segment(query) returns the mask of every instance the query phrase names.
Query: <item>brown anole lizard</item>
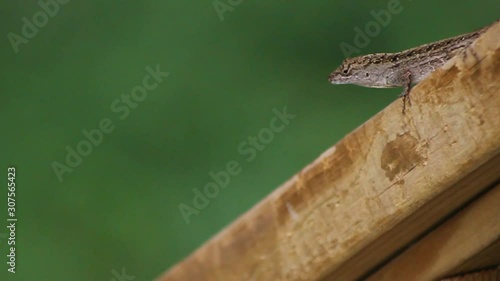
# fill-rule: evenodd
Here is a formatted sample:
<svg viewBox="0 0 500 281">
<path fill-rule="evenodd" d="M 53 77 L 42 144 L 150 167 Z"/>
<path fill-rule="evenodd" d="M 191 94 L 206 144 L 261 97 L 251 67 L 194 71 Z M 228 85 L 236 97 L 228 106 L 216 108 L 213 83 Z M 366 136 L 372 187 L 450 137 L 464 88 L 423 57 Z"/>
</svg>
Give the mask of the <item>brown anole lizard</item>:
<svg viewBox="0 0 500 281">
<path fill-rule="evenodd" d="M 489 25 L 476 31 L 446 39 L 426 44 L 420 46 L 396 53 L 379 53 L 350 58 L 345 59 L 341 65 L 330 74 L 329 79 L 330 83 L 335 84 L 353 84 L 366 87 L 379 88 L 404 87 L 403 91 L 400 96 L 403 98 L 403 113 L 405 113 L 406 101 L 410 105 L 409 95 L 411 86 L 419 82 L 425 78 L 436 69 L 440 67 L 446 62 L 460 53 L 464 50 L 492 25 Z"/>
</svg>

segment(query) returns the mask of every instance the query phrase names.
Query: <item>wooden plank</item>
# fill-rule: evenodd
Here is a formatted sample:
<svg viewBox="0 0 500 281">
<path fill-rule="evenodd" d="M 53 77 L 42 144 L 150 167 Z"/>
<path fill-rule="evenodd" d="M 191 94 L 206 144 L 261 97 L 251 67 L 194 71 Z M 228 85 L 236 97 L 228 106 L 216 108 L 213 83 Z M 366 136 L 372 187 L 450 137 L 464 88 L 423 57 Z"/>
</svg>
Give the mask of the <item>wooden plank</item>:
<svg viewBox="0 0 500 281">
<path fill-rule="evenodd" d="M 436 71 L 412 90 L 412 104 L 405 116 L 401 114 L 401 101 L 396 101 L 343 139 L 228 227 L 214 237 L 182 262 L 173 267 L 157 280 L 163 281 L 184 280 L 232 281 L 285 280 L 355 280 L 365 275 L 400 249 L 488 186 L 499 179 L 500 167 L 500 23 L 484 34 L 469 48 L 467 53 L 446 64 L 444 68 Z"/>
<path fill-rule="evenodd" d="M 454 269 L 451 275 L 456 274 L 473 271 L 479 268 L 485 268 L 490 267 L 494 265 L 500 265 L 500 239 L 497 239 L 497 241 L 476 255 L 471 257 L 465 263 Z"/>
<path fill-rule="evenodd" d="M 374 264 L 381 264 L 380 257 L 380 253 L 394 252 L 398 251 L 394 244 L 399 241 L 412 241 L 424 231 L 429 229 L 441 218 L 445 217 L 464 203 L 477 194 L 477 191 L 489 185 L 491 182 L 498 181 L 500 170 L 500 155 L 498 155 L 448 189 L 428 202 L 391 229 L 384 233 L 373 243 L 367 246 L 360 252 L 344 263 L 342 267 L 332 276 L 323 280 L 352 280 L 346 278 L 354 271 L 365 267 L 367 263 Z"/>
<path fill-rule="evenodd" d="M 452 276 L 462 272 L 458 269 L 466 263 L 477 263 L 478 259 L 485 250 L 499 241 L 500 237 L 500 184 L 473 202 L 455 216 L 444 223 L 408 249 L 377 272 L 369 277 L 366 281 L 386 281 L 390 280 L 421 281 L 429 281 L 441 279 L 447 276 Z M 485 264 L 474 269 L 490 266 L 500 265 L 500 251 L 488 256 L 490 264 Z"/>
<path fill-rule="evenodd" d="M 500 269 L 494 269 L 490 270 L 486 270 L 478 272 L 470 273 L 466 274 L 462 276 L 458 276 L 441 280 L 442 281 L 499 281 L 500 279 Z"/>
</svg>

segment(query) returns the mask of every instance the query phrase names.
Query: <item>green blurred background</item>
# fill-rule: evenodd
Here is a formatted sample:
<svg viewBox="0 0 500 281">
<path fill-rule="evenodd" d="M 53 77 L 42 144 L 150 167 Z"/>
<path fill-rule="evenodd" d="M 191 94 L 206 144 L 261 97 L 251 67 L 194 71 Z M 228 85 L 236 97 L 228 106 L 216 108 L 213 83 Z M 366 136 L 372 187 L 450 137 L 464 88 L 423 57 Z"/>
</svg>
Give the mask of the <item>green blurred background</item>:
<svg viewBox="0 0 500 281">
<path fill-rule="evenodd" d="M 22 35 L 23 16 L 31 20 L 41 8 L 37 1 L 1 1 L 1 84 L 2 101 L 0 105 L 2 184 L 7 184 L 7 167 L 15 166 L 17 170 L 17 274 L 7 273 L 7 247 L 5 237 L 0 239 L 1 261 L 0 280 L 113 280 L 112 270 L 124 269 L 137 280 L 151 280 L 188 255 L 344 136 L 396 99 L 401 89 L 371 89 L 352 86 L 332 86 L 326 77 L 344 58 L 339 46 L 342 41 L 354 45 L 354 27 L 363 27 L 374 18 L 369 12 L 385 9 L 390 1 L 244 1 L 219 16 L 212 1 L 91 1 L 68 1 L 26 44 L 19 44 L 17 54 L 7 34 Z M 500 8 L 499 0 L 455 1 L 419 1 L 401 0 L 402 12 L 392 16 L 390 23 L 361 50 L 361 54 L 396 51 L 474 30 L 498 19 Z M 208 206 L 186 224 L 178 208 L 180 203 L 192 205 L 193 188 L 202 189 L 211 179 L 208 172 L 223 170 L 230 160 L 239 161 L 242 169 Z M 81 131 L 95 129 L 103 118 L 109 118 L 115 127 L 72 172 L 64 173 L 60 182 L 51 165 L 56 161 L 64 165 L 67 145 L 74 149 L 85 137 Z M 142 83 L 148 65 L 170 73 L 123 121 L 111 108 L 112 102 Z M 282 109 L 297 116 L 250 162 L 238 150 L 238 145 L 268 126 L 273 108 Z M 0 217 L 7 225 L 7 191 L 0 192 Z"/>
</svg>

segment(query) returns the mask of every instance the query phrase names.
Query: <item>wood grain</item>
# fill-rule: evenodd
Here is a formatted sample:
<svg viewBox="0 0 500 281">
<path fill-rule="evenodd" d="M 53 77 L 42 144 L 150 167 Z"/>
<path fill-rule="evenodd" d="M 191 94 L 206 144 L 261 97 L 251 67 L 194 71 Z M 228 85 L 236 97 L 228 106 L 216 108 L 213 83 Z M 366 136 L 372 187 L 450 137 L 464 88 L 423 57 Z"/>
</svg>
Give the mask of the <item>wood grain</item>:
<svg viewBox="0 0 500 281">
<path fill-rule="evenodd" d="M 465 275 L 453 277 L 441 280 L 442 281 L 499 281 L 500 279 L 500 269 L 493 269 L 491 270 L 487 270 L 471 273 L 465 274 Z"/>
<path fill-rule="evenodd" d="M 466 272 L 457 269 L 466 263 L 476 263 L 477 268 L 500 265 L 500 252 L 491 253 L 489 264 L 477 264 L 477 259 L 481 259 L 483 252 L 500 240 L 500 184 L 499 184 L 448 220 L 420 240 L 377 272 L 369 277 L 366 281 L 375 281 L 398 280 L 413 281 L 436 280 Z"/>
<path fill-rule="evenodd" d="M 452 270 L 452 274 L 456 274 L 460 273 L 469 272 L 482 268 L 486 268 L 495 265 L 500 265 L 500 239 L 497 239 L 497 241 L 476 255 L 472 256 L 460 266 Z"/>
<path fill-rule="evenodd" d="M 411 92 L 412 104 L 405 116 L 401 114 L 401 100 L 396 101 L 336 144 L 246 213 L 184 260 L 158 278 L 162 281 L 186 280 L 227 281 L 327 280 L 344 281 L 366 277 L 400 252 L 412 242 L 500 178 L 500 24 L 497 24 L 484 34 L 462 55 L 449 62 L 415 87 Z"/>
</svg>

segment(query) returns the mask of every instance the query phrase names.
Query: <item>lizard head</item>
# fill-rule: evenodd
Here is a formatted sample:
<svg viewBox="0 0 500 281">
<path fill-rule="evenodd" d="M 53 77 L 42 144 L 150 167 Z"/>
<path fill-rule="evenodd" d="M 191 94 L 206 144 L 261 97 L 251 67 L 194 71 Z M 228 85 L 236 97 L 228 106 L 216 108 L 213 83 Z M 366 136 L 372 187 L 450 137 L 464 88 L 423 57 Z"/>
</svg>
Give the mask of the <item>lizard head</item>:
<svg viewBox="0 0 500 281">
<path fill-rule="evenodd" d="M 333 84 L 353 84 L 361 86 L 376 88 L 389 87 L 386 77 L 386 73 L 389 65 L 385 67 L 384 60 L 387 54 L 374 54 L 372 55 L 368 55 L 352 58 L 348 58 L 343 61 L 342 64 L 329 75 L 329 82 Z"/>
</svg>

